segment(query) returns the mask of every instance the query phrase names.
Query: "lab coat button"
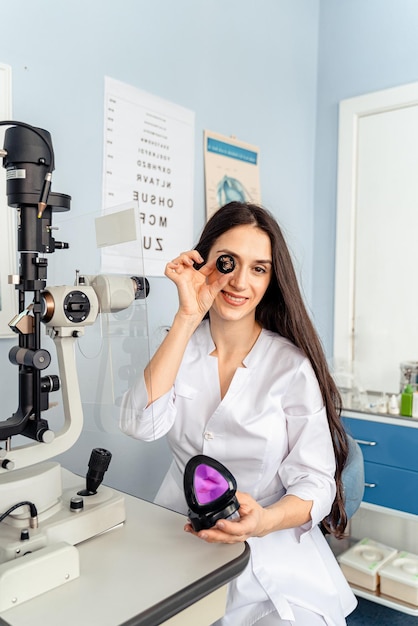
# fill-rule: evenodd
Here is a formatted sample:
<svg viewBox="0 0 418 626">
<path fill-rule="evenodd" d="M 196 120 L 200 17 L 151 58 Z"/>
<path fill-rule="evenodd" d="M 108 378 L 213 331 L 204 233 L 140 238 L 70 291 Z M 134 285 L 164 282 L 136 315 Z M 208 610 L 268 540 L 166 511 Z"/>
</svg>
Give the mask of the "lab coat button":
<svg viewBox="0 0 418 626">
<path fill-rule="evenodd" d="M 214 437 L 213 433 L 208 431 L 207 430 L 204 434 L 205 441 L 206 440 L 212 440 Z"/>
</svg>

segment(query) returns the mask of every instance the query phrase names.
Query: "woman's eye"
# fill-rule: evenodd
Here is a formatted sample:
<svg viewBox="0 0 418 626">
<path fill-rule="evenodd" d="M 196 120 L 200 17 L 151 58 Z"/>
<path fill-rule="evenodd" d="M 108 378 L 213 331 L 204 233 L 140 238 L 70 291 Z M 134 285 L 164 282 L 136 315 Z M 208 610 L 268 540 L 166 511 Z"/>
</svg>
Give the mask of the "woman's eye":
<svg viewBox="0 0 418 626">
<path fill-rule="evenodd" d="M 261 266 L 257 266 L 254 268 L 256 273 L 265 273 L 266 271 L 267 270 L 263 267 Z"/>
</svg>

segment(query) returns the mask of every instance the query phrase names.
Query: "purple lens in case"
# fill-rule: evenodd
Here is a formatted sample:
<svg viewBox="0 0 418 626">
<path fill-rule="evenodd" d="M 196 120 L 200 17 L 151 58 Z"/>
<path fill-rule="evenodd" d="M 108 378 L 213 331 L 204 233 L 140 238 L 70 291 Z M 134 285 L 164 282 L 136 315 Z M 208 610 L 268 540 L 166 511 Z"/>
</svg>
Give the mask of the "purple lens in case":
<svg viewBox="0 0 418 626">
<path fill-rule="evenodd" d="M 196 469 L 194 479 L 194 487 L 197 500 L 201 504 L 206 504 L 218 498 L 226 492 L 229 486 L 227 480 L 215 469 L 205 464 L 201 464 Z"/>
<path fill-rule="evenodd" d="M 195 531 L 214 526 L 218 519 L 224 519 L 238 516 L 239 503 L 236 497 L 236 480 L 229 470 L 218 461 L 205 455 L 196 455 L 189 460 L 185 468 L 183 480 L 185 497 L 189 508 L 188 513 L 189 519 Z"/>
</svg>

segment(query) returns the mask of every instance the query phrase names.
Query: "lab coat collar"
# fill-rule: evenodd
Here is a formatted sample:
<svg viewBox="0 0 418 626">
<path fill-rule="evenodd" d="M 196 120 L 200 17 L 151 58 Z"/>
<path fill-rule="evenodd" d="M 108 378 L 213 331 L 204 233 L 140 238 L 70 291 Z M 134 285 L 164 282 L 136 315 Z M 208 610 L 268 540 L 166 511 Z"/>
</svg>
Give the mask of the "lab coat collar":
<svg viewBox="0 0 418 626">
<path fill-rule="evenodd" d="M 249 369 L 253 369 L 257 367 L 260 362 L 264 357 L 265 353 L 272 341 L 273 337 L 278 336 L 277 334 L 267 330 L 262 329 L 257 339 L 252 348 L 243 361 L 244 366 Z M 196 332 L 196 339 L 203 352 L 208 355 L 212 353 L 216 348 L 210 330 L 210 325 L 209 320 L 203 320 Z"/>
</svg>

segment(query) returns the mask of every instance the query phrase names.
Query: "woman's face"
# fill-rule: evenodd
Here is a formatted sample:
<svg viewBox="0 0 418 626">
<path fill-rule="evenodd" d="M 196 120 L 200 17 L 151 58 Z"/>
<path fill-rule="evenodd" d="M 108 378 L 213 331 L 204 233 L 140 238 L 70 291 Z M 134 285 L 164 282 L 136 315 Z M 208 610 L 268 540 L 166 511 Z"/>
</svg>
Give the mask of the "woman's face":
<svg viewBox="0 0 418 626">
<path fill-rule="evenodd" d="M 255 319 L 255 309 L 263 297 L 270 282 L 272 274 L 272 254 L 269 236 L 255 225 L 243 225 L 234 227 L 220 236 L 215 242 L 210 251 L 208 261 L 214 261 L 222 254 L 228 254 L 234 257 L 236 264 L 235 268 L 227 285 L 217 296 L 211 310 L 225 320 L 239 320 L 249 316 Z"/>
</svg>

